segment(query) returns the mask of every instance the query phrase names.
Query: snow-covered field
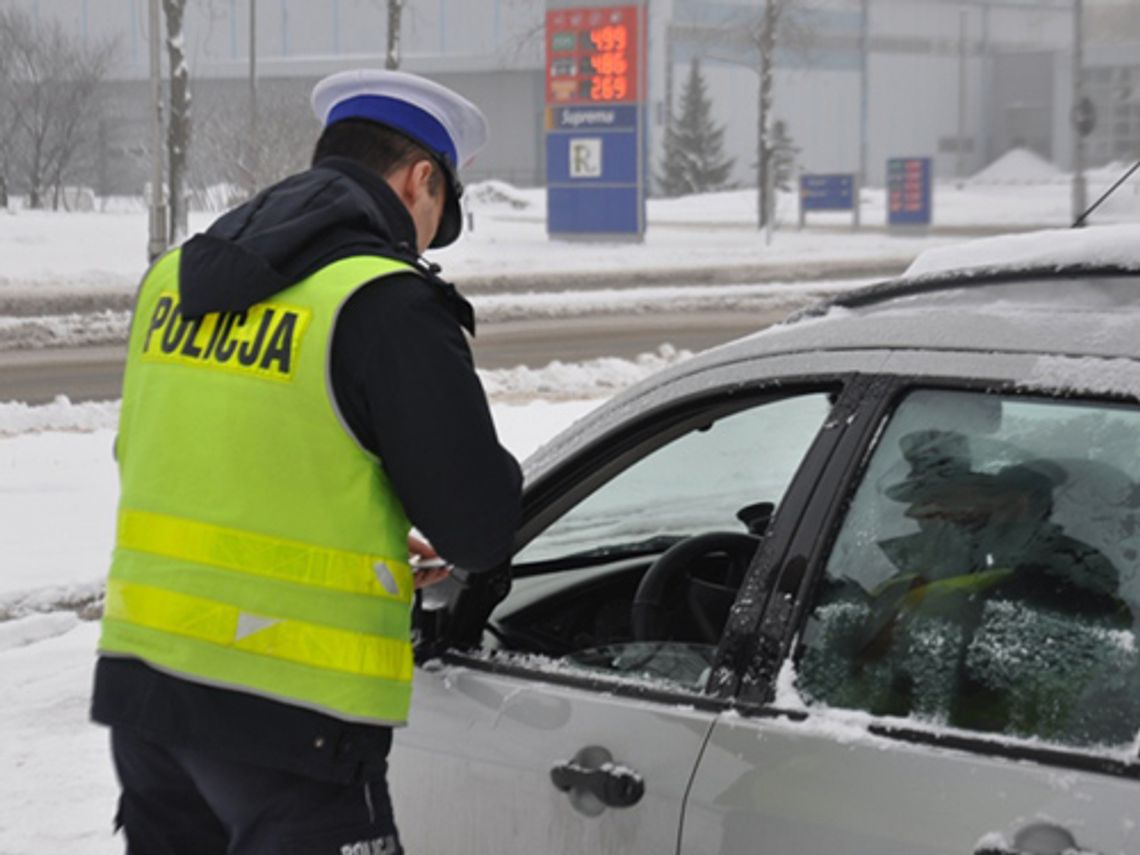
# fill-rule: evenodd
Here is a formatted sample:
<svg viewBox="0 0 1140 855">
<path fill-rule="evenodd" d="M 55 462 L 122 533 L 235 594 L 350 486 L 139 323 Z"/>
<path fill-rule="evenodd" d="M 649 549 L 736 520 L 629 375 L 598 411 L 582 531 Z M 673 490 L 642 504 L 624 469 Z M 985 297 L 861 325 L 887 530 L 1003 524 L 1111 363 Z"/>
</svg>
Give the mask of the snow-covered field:
<svg viewBox="0 0 1140 855">
<path fill-rule="evenodd" d="M 960 240 L 944 234 L 901 236 L 885 233 L 885 191 L 881 188 L 862 189 L 862 231 L 847 231 L 851 217 L 844 213 L 811 214 L 806 230 L 797 230 L 798 211 L 796 195 L 782 192 L 778 197 L 777 224 L 770 245 L 756 229 L 756 195 L 752 189 L 648 201 L 648 229 L 643 243 L 585 243 L 549 240 L 545 229 L 546 202 L 543 188 L 519 189 L 495 181 L 469 187 L 468 200 L 475 226 L 450 247 L 428 253 L 450 279 L 492 287 L 498 282 L 548 276 L 667 276 L 677 284 L 702 281 L 710 270 L 752 269 L 800 264 L 889 262 L 901 268 L 923 249 Z M 24 210 L 0 212 L 0 302 L 31 287 L 44 294 L 75 292 L 130 294 L 144 270 L 147 222 L 141 203 L 119 202 L 104 212 L 62 214 Z M 936 183 L 933 211 L 935 229 L 1065 227 L 1071 222 L 1069 177 L 1027 152 L 1014 150 L 970 181 Z M 1140 220 L 1140 180 L 1134 180 L 1120 189 L 1090 221 L 1095 224 Z M 1123 173 L 1123 167 L 1111 166 L 1088 172 L 1089 200 L 1094 200 Z M 191 216 L 191 231 L 203 230 L 217 214 L 196 211 Z"/>
</svg>

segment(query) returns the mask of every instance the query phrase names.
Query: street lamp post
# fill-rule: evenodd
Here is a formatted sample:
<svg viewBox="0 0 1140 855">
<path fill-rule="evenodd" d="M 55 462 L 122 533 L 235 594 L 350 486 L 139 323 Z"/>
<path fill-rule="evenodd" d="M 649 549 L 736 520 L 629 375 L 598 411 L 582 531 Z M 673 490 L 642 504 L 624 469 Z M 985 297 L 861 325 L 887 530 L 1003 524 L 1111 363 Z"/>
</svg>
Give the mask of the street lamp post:
<svg viewBox="0 0 1140 855">
<path fill-rule="evenodd" d="M 163 148 L 162 93 L 160 39 L 161 23 L 160 19 L 159 0 L 150 0 L 149 9 L 150 49 L 149 66 L 152 100 L 152 150 L 153 170 L 151 182 L 148 253 L 148 259 L 152 261 L 164 252 L 167 246 L 166 212 L 164 186 Z"/>
<path fill-rule="evenodd" d="M 868 180 L 869 98 L 870 9 L 870 0 L 862 0 L 861 5 L 860 34 L 860 126 L 858 183 L 860 187 L 865 186 Z M 858 198 L 855 204 L 858 211 Z"/>
<path fill-rule="evenodd" d="M 1072 129 L 1074 145 L 1072 192 L 1072 220 L 1077 223 L 1087 207 L 1087 186 L 1084 172 L 1086 163 L 1085 138 L 1086 130 L 1079 126 L 1078 111 L 1082 109 L 1085 103 L 1083 79 L 1083 0 L 1074 0 L 1073 9 L 1073 61 L 1072 76 L 1073 100 Z"/>
<path fill-rule="evenodd" d="M 248 77 L 249 117 L 248 141 L 249 151 L 249 191 L 251 195 L 256 192 L 258 180 L 260 153 L 258 119 L 256 28 L 256 0 L 249 0 L 249 60 Z"/>
</svg>

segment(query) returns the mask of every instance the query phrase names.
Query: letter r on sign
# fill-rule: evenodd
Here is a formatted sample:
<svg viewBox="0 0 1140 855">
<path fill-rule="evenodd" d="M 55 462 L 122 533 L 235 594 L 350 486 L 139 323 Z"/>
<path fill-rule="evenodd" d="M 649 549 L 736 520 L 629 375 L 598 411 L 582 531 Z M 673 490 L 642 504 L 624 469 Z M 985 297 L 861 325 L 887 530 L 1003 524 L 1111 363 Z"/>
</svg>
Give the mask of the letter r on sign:
<svg viewBox="0 0 1140 855">
<path fill-rule="evenodd" d="M 602 138 L 578 138 L 569 140 L 569 178 L 600 178 L 602 174 Z"/>
</svg>

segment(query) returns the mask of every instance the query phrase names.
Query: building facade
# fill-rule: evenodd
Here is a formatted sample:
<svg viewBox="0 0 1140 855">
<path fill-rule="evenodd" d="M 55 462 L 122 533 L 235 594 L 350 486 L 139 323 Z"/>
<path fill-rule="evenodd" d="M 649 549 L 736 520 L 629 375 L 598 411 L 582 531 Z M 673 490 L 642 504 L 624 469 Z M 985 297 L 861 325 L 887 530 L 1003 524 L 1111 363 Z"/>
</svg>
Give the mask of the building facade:
<svg viewBox="0 0 1140 855">
<path fill-rule="evenodd" d="M 867 183 L 882 184 L 888 156 L 932 156 L 938 177 L 969 176 L 1013 147 L 1024 146 L 1066 169 L 1073 163 L 1073 0 L 779 0 L 791 22 L 776 50 L 773 118 L 783 121 L 798 149 L 798 168 L 812 172 L 864 172 Z M 303 149 L 318 130 L 304 111 L 310 87 L 324 74 L 357 65 L 382 66 L 387 44 L 387 0 L 188 0 L 184 34 L 195 102 L 196 163 L 192 180 L 209 184 L 220 155 L 237 157 L 239 142 L 249 113 L 251 20 L 255 37 L 258 114 L 285 117 L 300 129 L 295 147 Z M 544 0 L 405 0 L 401 32 L 402 68 L 431 76 L 478 102 L 491 120 L 492 142 L 467 173 L 469 181 L 492 177 L 527 186 L 544 181 Z M 750 34 L 763 8 L 762 0 L 647 0 L 649 15 L 649 158 L 652 169 L 660 163 L 669 103 L 677 104 L 691 57 L 701 57 L 717 122 L 725 125 L 725 153 L 736 160 L 733 184 L 754 186 L 757 142 L 757 48 Z M 6 0 L 40 19 L 54 19 L 82 39 L 115 39 L 117 58 L 98 131 L 99 153 L 91 181 L 102 192 L 138 192 L 149 173 L 148 0 Z M 1086 91 L 1096 107 L 1097 123 L 1086 144 L 1088 166 L 1140 157 L 1140 42 L 1103 44 L 1091 33 L 1084 49 Z"/>
</svg>

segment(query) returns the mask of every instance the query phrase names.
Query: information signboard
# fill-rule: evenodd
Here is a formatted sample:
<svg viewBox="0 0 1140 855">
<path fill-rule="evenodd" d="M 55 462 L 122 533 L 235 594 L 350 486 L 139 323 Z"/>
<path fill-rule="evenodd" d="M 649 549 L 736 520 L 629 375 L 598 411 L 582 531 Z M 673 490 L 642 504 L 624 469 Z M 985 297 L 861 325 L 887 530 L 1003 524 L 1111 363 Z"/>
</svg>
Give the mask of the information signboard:
<svg viewBox="0 0 1140 855">
<path fill-rule="evenodd" d="M 807 211 L 853 211 L 853 223 L 857 228 L 859 220 L 859 213 L 857 205 L 858 192 L 855 174 L 801 174 L 799 185 L 800 213 L 799 226 L 804 227 Z"/>
<path fill-rule="evenodd" d="M 568 8 L 552 2 L 546 16 L 546 151 L 547 155 L 548 233 L 562 237 L 643 237 L 645 216 L 644 5 L 636 4 L 613 6 L 586 6 L 579 4 Z"/>
<path fill-rule="evenodd" d="M 932 220 L 932 159 L 928 157 L 890 158 L 887 163 L 888 226 L 928 226 Z"/>
<path fill-rule="evenodd" d="M 849 210 L 853 207 L 855 178 L 853 174 L 805 174 L 800 177 L 800 204 L 803 209 L 809 211 L 824 211 Z"/>
</svg>

